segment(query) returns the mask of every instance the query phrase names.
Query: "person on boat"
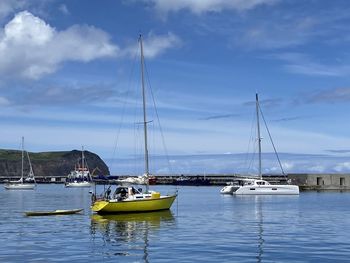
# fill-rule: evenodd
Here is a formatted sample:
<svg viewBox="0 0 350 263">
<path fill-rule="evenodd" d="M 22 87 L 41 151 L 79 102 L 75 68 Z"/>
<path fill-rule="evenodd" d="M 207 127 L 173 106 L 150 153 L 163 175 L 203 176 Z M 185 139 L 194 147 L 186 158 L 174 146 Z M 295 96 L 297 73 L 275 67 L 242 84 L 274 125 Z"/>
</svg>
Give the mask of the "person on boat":
<svg viewBox="0 0 350 263">
<path fill-rule="evenodd" d="M 134 187 L 130 187 L 129 186 L 128 191 L 129 196 L 131 196 L 135 194 L 135 191 Z"/>
<path fill-rule="evenodd" d="M 117 187 L 113 195 L 113 198 L 118 199 L 116 200 L 120 201 L 126 198 L 127 196 L 128 191 L 127 190 L 125 187 Z"/>
<path fill-rule="evenodd" d="M 110 187 L 106 190 L 105 195 L 105 197 L 108 201 L 110 199 L 110 195 L 111 191 Z"/>
</svg>

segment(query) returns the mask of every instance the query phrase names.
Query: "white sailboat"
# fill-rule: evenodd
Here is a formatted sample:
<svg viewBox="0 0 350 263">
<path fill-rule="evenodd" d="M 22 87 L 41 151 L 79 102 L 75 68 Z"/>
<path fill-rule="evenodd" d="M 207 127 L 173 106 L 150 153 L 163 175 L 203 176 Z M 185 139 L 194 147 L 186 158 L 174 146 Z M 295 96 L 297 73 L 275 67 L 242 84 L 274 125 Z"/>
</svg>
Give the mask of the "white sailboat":
<svg viewBox="0 0 350 263">
<path fill-rule="evenodd" d="M 261 141 L 259 117 L 260 105 L 259 106 L 258 94 L 256 94 L 256 105 L 257 127 L 257 136 L 259 155 L 259 179 L 248 178 L 239 180 L 237 183 L 233 183 L 222 188 L 220 192 L 223 194 L 248 195 L 299 195 L 299 188 L 297 185 L 285 184 L 286 185 L 278 184 L 271 184 L 267 181 L 262 179 L 262 173 L 261 150 Z"/>
<path fill-rule="evenodd" d="M 67 180 L 65 184 L 65 187 L 91 187 L 92 185 L 92 178 L 85 159 L 84 151 L 84 147 L 82 147 L 81 165 L 79 162 L 74 171 L 71 171 L 67 178 Z"/>
<path fill-rule="evenodd" d="M 36 183 L 34 174 L 28 152 L 24 150 L 24 137 L 22 137 L 22 152 L 21 171 L 21 178 L 17 181 L 11 181 L 7 183 L 4 185 L 5 189 L 10 190 L 34 190 L 36 186 Z M 24 175 L 24 156 L 25 152 L 27 156 L 29 165 L 29 172 L 25 178 Z"/>
</svg>

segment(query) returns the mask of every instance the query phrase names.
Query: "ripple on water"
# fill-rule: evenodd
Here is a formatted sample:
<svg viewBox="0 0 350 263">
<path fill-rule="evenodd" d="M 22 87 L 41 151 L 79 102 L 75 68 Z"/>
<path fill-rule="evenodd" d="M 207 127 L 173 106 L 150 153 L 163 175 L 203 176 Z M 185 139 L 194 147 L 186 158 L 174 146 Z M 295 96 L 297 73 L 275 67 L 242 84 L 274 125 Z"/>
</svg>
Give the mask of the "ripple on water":
<svg viewBox="0 0 350 263">
<path fill-rule="evenodd" d="M 308 192 L 296 197 L 275 196 L 249 197 L 221 196 L 217 187 L 179 187 L 179 198 L 170 212 L 140 215 L 103 217 L 90 214 L 90 196 L 87 189 L 67 189 L 60 185 L 39 185 L 37 191 L 21 192 L 0 190 L 0 198 L 6 202 L 0 207 L 0 234 L 2 238 L 0 249 L 0 262 L 99 262 L 175 262 L 347 262 L 350 249 L 350 237 L 349 210 L 350 193 L 324 193 Z M 86 209 L 82 215 L 43 217 L 24 217 L 23 210 L 45 210 L 79 208 Z M 168 186 L 155 186 L 164 193 L 173 188 Z"/>
</svg>

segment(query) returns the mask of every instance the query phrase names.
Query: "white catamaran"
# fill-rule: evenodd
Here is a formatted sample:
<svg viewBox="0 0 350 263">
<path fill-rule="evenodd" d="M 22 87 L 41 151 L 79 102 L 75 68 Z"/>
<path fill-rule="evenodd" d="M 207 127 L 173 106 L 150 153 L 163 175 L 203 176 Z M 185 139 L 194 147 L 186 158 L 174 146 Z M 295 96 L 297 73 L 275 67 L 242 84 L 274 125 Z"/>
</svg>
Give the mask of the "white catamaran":
<svg viewBox="0 0 350 263">
<path fill-rule="evenodd" d="M 259 179 L 254 179 L 250 178 L 240 179 L 237 183 L 233 183 L 222 188 L 220 192 L 223 194 L 248 195 L 299 195 L 299 188 L 297 185 L 285 184 L 286 185 L 278 184 L 273 184 L 273 185 L 266 181 L 262 179 L 262 173 L 261 150 L 261 141 L 259 117 L 259 112 L 261 111 L 259 103 L 258 94 L 256 94 L 256 105 L 257 127 L 257 136 L 259 155 Z"/>
<path fill-rule="evenodd" d="M 22 147 L 22 151 L 21 172 L 21 178 L 17 181 L 11 181 L 7 183 L 4 185 L 5 189 L 10 190 L 34 190 L 36 186 L 36 183 L 35 178 L 30 159 L 28 151 L 24 151 L 24 137 L 22 137 L 22 142 L 21 140 Z M 24 154 L 26 153 L 29 165 L 29 172 L 25 178 L 24 173 Z"/>
</svg>

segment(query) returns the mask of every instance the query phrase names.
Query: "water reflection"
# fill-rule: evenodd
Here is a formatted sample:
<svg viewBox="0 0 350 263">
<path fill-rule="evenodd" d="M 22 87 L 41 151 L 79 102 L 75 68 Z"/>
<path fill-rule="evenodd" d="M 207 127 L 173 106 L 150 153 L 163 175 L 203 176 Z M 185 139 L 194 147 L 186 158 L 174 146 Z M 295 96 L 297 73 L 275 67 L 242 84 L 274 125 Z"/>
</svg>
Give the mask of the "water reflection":
<svg viewBox="0 0 350 263">
<path fill-rule="evenodd" d="M 91 233 L 94 238 L 101 235 L 103 242 L 106 246 L 112 246 L 112 249 L 108 249 L 109 253 L 112 251 L 114 256 L 128 256 L 133 257 L 139 261 L 141 257 L 143 262 L 149 262 L 149 255 L 150 239 L 154 234 L 155 231 L 160 231 L 163 224 L 165 225 L 174 221 L 174 217 L 170 210 L 165 210 L 165 211 L 142 213 L 107 215 L 101 215 L 95 214 L 91 216 Z"/>
<path fill-rule="evenodd" d="M 264 235 L 263 222 L 264 224 L 263 218 L 264 220 L 262 209 L 262 201 L 261 196 L 256 196 L 255 202 L 256 206 L 256 215 L 258 230 L 258 244 L 257 261 L 258 263 L 262 262 L 263 248 L 264 242 L 263 233 Z"/>
<path fill-rule="evenodd" d="M 265 244 L 264 235 L 264 222 L 263 207 L 263 203 L 271 199 L 271 197 L 269 196 L 260 196 L 256 195 L 258 196 L 234 196 L 237 198 L 245 204 L 245 209 L 250 210 L 252 214 L 250 215 L 254 217 L 252 230 L 255 229 L 256 237 L 256 242 L 257 246 L 256 255 L 255 257 L 258 263 L 262 262 L 262 260 L 264 249 L 264 242 Z"/>
</svg>

